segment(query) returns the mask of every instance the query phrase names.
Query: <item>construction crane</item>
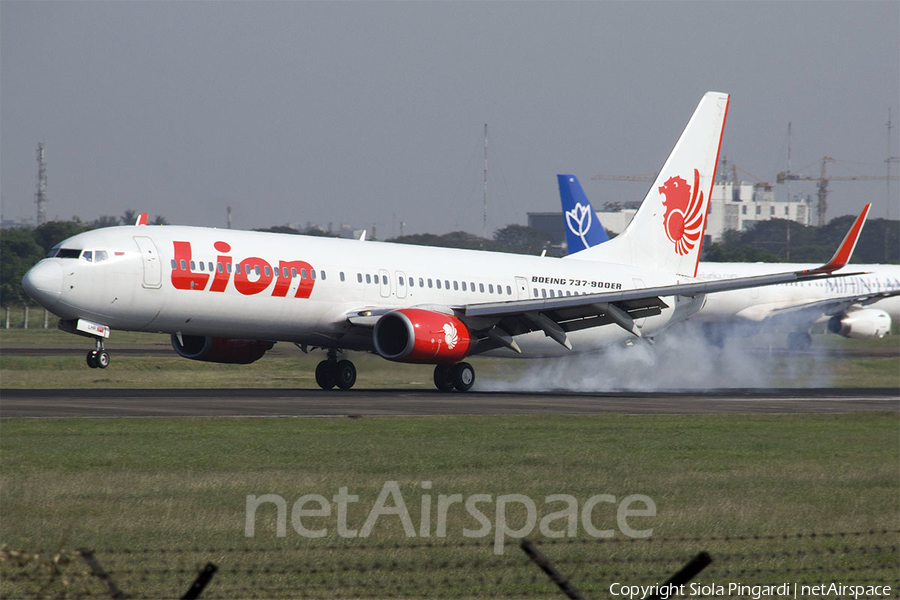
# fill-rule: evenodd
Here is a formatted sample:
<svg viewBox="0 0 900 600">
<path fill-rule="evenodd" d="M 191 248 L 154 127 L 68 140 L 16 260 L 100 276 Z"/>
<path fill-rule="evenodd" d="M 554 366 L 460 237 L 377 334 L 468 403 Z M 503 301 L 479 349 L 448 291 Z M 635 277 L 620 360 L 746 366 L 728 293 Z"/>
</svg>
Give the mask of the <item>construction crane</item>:
<svg viewBox="0 0 900 600">
<path fill-rule="evenodd" d="M 600 175 L 590 178 L 593 180 L 602 180 L 625 181 L 646 182 L 651 183 L 656 180 L 657 174 L 638 174 L 634 175 Z"/>
<path fill-rule="evenodd" d="M 787 181 L 818 181 L 818 226 L 821 227 L 826 224 L 826 218 L 828 185 L 830 181 L 882 180 L 895 180 L 900 179 L 898 176 L 870 176 L 862 175 L 833 177 L 826 174 L 826 165 L 830 162 L 838 162 L 834 159 L 826 156 L 822 158 L 820 177 L 811 177 L 794 174 L 789 171 L 783 172 L 777 174 L 777 183 L 781 184 Z"/>
</svg>

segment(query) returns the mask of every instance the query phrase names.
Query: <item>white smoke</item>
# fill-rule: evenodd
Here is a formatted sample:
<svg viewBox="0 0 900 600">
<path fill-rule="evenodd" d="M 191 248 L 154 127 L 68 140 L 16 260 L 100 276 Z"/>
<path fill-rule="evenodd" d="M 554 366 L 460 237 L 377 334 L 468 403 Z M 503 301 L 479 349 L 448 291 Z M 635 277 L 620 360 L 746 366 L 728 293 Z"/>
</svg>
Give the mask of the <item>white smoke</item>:
<svg viewBox="0 0 900 600">
<path fill-rule="evenodd" d="M 786 331 L 762 330 L 750 338 L 729 337 L 721 348 L 709 342 L 697 326 L 686 322 L 681 326 L 664 331 L 652 344 L 636 339 L 634 345 L 611 347 L 599 352 L 542 360 L 525 365 L 525 361 L 509 361 L 505 371 L 493 376 L 484 376 L 477 385 L 478 391 L 572 391 L 585 392 L 636 391 L 640 392 L 708 390 L 740 388 L 829 387 L 831 378 L 827 369 L 818 367 L 824 356 L 818 352 L 791 352 L 784 349 Z"/>
</svg>

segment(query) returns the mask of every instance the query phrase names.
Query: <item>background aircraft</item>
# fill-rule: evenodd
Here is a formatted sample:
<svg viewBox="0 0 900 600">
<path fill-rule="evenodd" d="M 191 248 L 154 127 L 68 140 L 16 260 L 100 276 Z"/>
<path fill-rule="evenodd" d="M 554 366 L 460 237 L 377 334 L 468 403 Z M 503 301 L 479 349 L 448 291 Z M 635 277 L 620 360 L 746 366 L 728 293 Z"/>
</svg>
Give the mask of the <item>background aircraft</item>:
<svg viewBox="0 0 900 600">
<path fill-rule="evenodd" d="M 851 338 L 879 338 L 890 333 L 892 321 L 900 319 L 900 265 L 861 264 L 852 266 L 865 273 L 849 277 L 824 281 L 794 283 L 722 293 L 708 296 L 697 314 L 691 317 L 690 322 L 700 323 L 707 338 L 720 347 L 729 336 L 750 336 L 763 325 L 793 329 L 787 333 L 787 346 L 792 349 L 805 349 L 811 345 L 810 331 L 829 332 Z M 608 236 L 575 175 L 558 175 L 560 197 L 566 225 L 566 237 L 570 256 L 577 256 L 580 252 L 608 241 Z M 707 281 L 753 276 L 779 269 L 796 270 L 809 269 L 811 265 L 775 263 L 729 263 L 699 262 L 696 278 Z"/>
</svg>

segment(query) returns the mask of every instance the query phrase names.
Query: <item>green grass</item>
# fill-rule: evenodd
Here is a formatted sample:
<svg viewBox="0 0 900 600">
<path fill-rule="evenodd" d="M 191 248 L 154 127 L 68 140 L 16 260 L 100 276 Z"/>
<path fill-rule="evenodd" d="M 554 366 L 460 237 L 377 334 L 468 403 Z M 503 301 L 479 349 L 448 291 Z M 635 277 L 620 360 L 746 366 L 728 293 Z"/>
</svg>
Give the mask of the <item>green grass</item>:
<svg viewBox="0 0 900 600">
<path fill-rule="evenodd" d="M 325 356 L 321 351 L 306 355 L 291 344 L 279 343 L 258 362 L 248 365 L 214 364 L 183 359 L 175 354 L 166 335 L 115 331 L 107 344 L 112 358 L 110 369 L 87 369 L 84 356 L 93 343 L 88 339 L 54 330 L 0 330 L 0 386 L 5 389 L 40 388 L 315 388 L 314 367 Z M 892 335 L 880 340 L 851 340 L 834 336 L 815 336 L 814 351 L 791 353 L 776 345 L 770 347 L 768 338 L 758 336 L 728 347 L 725 353 L 707 352 L 702 363 L 711 376 L 705 384 L 715 387 L 900 387 L 900 336 Z M 605 354 L 578 355 L 554 361 L 472 358 L 480 387 L 490 382 L 489 389 L 521 389 L 522 381 L 536 381 L 537 387 L 569 387 L 587 391 L 628 388 L 628 377 L 619 382 L 620 368 L 610 364 L 609 357 L 619 358 L 627 375 L 643 368 L 647 378 L 658 377 L 661 388 L 673 387 L 660 370 L 636 362 L 633 368 L 623 359 L 630 350 L 612 349 Z M 366 353 L 349 353 L 359 369 L 358 388 L 432 388 L 432 367 L 389 362 Z M 682 370 L 681 355 L 667 346 L 656 345 L 662 365 L 667 361 L 676 372 Z M 2 350 L 12 348 L 62 348 L 65 354 L 23 354 Z M 116 353 L 128 347 L 155 351 L 144 354 Z M 692 387 L 690 378 L 687 382 L 676 381 L 674 387 Z M 839 351 L 831 355 L 820 348 Z M 638 383 L 647 383 L 642 374 Z"/>
<path fill-rule="evenodd" d="M 397 517 L 382 517 L 368 539 L 342 540 L 334 531 L 334 518 L 308 517 L 303 525 L 330 529 L 325 539 L 307 539 L 295 533 L 288 521 L 286 538 L 275 537 L 273 507 L 260 508 L 255 538 L 244 537 L 246 495 L 279 494 L 290 505 L 305 493 L 332 497 L 344 485 L 361 500 L 349 507 L 349 526 L 359 528 L 386 480 L 398 481 L 415 526 L 419 525 L 422 494 L 523 494 L 536 501 L 540 518 L 562 506 L 544 506 L 547 494 L 572 494 L 580 504 L 595 494 L 648 495 L 657 505 L 657 516 L 633 518 L 635 528 L 654 528 L 650 542 L 630 542 L 618 530 L 610 541 L 595 541 L 578 526 L 580 544 L 552 543 L 536 532 L 529 536 L 591 597 L 606 596 L 610 581 L 654 582 L 663 580 L 701 549 L 719 558 L 705 580 L 762 583 L 737 574 L 743 567 L 773 570 L 766 580 L 896 577 L 900 480 L 900 425 L 896 414 L 767 416 L 551 416 L 329 419 L 4 419 L 1 424 L 0 541 L 8 549 L 35 552 L 92 548 L 123 589 L 153 596 L 184 592 L 196 569 L 210 559 L 224 569 L 208 597 L 235 597 L 261 586 L 266 597 L 288 596 L 304 589 L 330 597 L 411 596 L 443 589 L 454 596 L 497 595 L 511 598 L 552 592 L 552 587 L 509 541 L 504 556 L 492 554 L 492 537 L 470 541 L 460 532 L 479 525 L 462 509 L 449 512 L 447 538 L 407 538 Z M 15 577 L 22 569 L 9 557 L 1 563 L 0 595 L 13 598 L 35 589 L 36 582 Z M 780 537 L 784 534 L 886 530 L 890 532 L 843 539 Z M 596 524 L 616 529 L 615 507 L 602 503 L 595 511 Z M 96 582 L 69 573 L 69 593 Z M 509 523 L 516 528 L 525 521 L 522 509 L 510 511 Z M 777 536 L 775 540 L 736 540 L 757 534 Z M 855 570 L 880 565 L 892 568 L 862 574 Z M 493 503 L 483 509 L 494 523 Z M 421 481 L 432 481 L 432 490 L 423 492 Z M 124 555 L 125 549 L 151 551 Z M 227 551 L 249 547 L 255 552 Z"/>
</svg>

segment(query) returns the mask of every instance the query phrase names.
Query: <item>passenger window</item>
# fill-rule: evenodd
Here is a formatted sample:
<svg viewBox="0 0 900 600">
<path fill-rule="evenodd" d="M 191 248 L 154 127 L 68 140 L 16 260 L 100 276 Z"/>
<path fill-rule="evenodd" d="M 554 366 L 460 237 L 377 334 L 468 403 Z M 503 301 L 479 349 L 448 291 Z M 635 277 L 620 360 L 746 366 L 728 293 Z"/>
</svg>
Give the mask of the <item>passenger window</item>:
<svg viewBox="0 0 900 600">
<path fill-rule="evenodd" d="M 242 272 L 241 266 L 240 263 L 239 263 L 234 266 L 234 272 L 237 274 L 241 274 Z"/>
<path fill-rule="evenodd" d="M 271 270 L 269 266 L 267 266 L 264 268 L 266 277 L 272 276 L 271 275 Z"/>
<path fill-rule="evenodd" d="M 533 295 L 536 299 L 538 296 L 538 291 L 535 287 L 535 289 L 533 289 Z"/>
<path fill-rule="evenodd" d="M 507 295 L 512 295 L 512 293 L 511 286 L 507 286 L 506 285 Z"/>
<path fill-rule="evenodd" d="M 552 290 L 549 290 L 549 295 L 551 298 L 555 297 L 554 290 L 550 289 Z"/>
<path fill-rule="evenodd" d="M 424 282 L 423 278 L 419 278 L 419 287 L 424 287 Z M 430 285 L 429 286 L 430 288 Z"/>
<path fill-rule="evenodd" d="M 428 288 L 432 288 L 433 287 L 433 283 L 431 278 L 429 278 L 428 281 Z"/>
<path fill-rule="evenodd" d="M 310 270 L 310 275 L 312 279 L 312 280 L 316 280 L 316 271 L 313 269 Z"/>
<path fill-rule="evenodd" d="M 400 286 L 404 286 L 404 279 L 402 276 L 398 278 L 398 281 Z"/>
<path fill-rule="evenodd" d="M 321 270 L 320 273 L 320 278 L 321 280 L 325 280 L 326 279 L 326 275 L 324 270 Z"/>
<path fill-rule="evenodd" d="M 306 279 L 307 277 L 307 272 L 305 268 L 301 268 L 300 274 L 301 272 L 301 279 Z"/>
<path fill-rule="evenodd" d="M 291 278 L 296 278 L 298 274 L 297 269 L 295 268 L 291 268 Z"/>
<path fill-rule="evenodd" d="M 470 289 L 473 293 L 474 292 L 476 291 L 476 287 L 474 282 L 470 282 Z"/>
<path fill-rule="evenodd" d="M 370 274 L 366 274 L 365 277 L 367 285 L 371 283 L 371 276 Z"/>
<path fill-rule="evenodd" d="M 454 291 L 458 291 L 459 287 L 458 286 L 458 282 L 454 280 L 453 285 L 453 287 Z"/>
<path fill-rule="evenodd" d="M 213 263 L 210 261 L 208 264 L 209 271 L 212 272 L 214 271 Z"/>
<path fill-rule="evenodd" d="M 542 289 L 541 291 L 543 299 L 547 297 L 547 291 L 546 289 Z"/>
<path fill-rule="evenodd" d="M 108 256 L 106 251 L 95 251 L 95 262 L 100 262 L 105 260 L 109 257 Z"/>
<path fill-rule="evenodd" d="M 232 273 L 232 265 L 230 262 L 225 264 L 226 270 L 229 274 Z"/>
<path fill-rule="evenodd" d="M 358 273 L 357 275 L 358 283 L 362 283 L 362 274 Z"/>
<path fill-rule="evenodd" d="M 345 281 L 345 276 L 344 272 L 340 272 L 339 275 L 341 283 Z"/>
<path fill-rule="evenodd" d="M 437 289 L 441 289 L 442 288 L 441 284 L 441 280 L 437 279 L 439 280 L 436 280 L 437 285 Z"/>
<path fill-rule="evenodd" d="M 489 284 L 488 289 L 489 289 L 489 293 L 494 293 L 494 289 L 493 284 Z"/>
<path fill-rule="evenodd" d="M 257 276 L 260 276 L 261 274 L 261 270 L 259 265 L 258 264 L 255 268 L 255 272 Z M 268 271 L 268 268 L 267 269 Z"/>
<path fill-rule="evenodd" d="M 196 264 L 194 260 L 190 261 L 190 266 L 192 271 L 196 271 Z"/>
<path fill-rule="evenodd" d="M 386 285 L 388 284 L 388 280 L 386 275 L 382 275 L 382 282 L 385 286 Z"/>
<path fill-rule="evenodd" d="M 201 272 L 204 271 L 205 271 L 205 265 L 201 260 L 199 263 L 199 268 Z"/>
<path fill-rule="evenodd" d="M 445 289 L 449 290 L 450 289 L 450 285 L 449 280 L 444 280 L 445 285 Z"/>
<path fill-rule="evenodd" d="M 415 279 L 414 277 L 410 277 L 408 281 L 408 283 L 409 287 L 415 287 Z"/>
<path fill-rule="evenodd" d="M 485 290 L 484 285 L 483 283 L 479 283 L 479 291 L 482 293 L 484 293 Z"/>
<path fill-rule="evenodd" d="M 462 284 L 462 291 L 467 291 L 467 285 L 465 281 L 463 281 Z"/>
<path fill-rule="evenodd" d="M 177 269 L 177 264 L 174 258 L 171 261 L 171 267 L 173 270 Z"/>
<path fill-rule="evenodd" d="M 566 292 L 566 296 L 571 296 L 571 291 L 567 290 Z"/>
<path fill-rule="evenodd" d="M 181 259 L 180 262 L 180 266 L 181 270 L 186 270 L 186 261 L 183 259 Z"/>
</svg>

